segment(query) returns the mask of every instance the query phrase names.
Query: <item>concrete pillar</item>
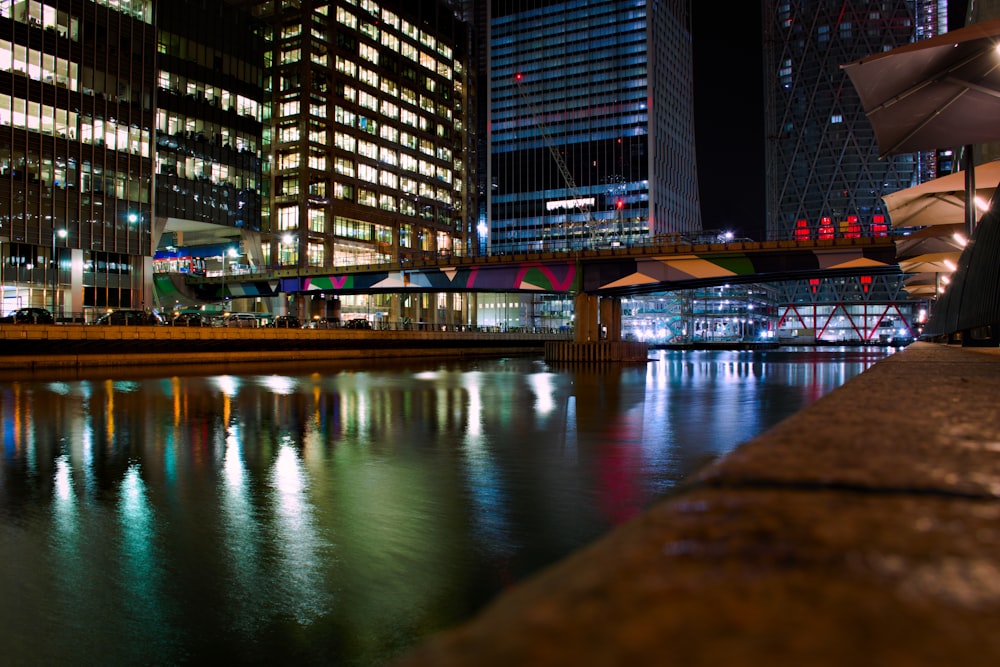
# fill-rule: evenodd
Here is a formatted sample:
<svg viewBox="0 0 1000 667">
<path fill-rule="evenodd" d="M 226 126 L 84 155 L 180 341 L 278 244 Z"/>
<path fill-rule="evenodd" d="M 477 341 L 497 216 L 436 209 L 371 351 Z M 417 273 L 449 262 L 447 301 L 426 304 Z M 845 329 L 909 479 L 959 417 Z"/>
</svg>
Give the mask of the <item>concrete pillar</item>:
<svg viewBox="0 0 1000 667">
<path fill-rule="evenodd" d="M 446 324 L 449 330 L 454 328 L 456 324 L 456 311 L 454 307 L 454 293 L 445 293 L 444 324 Z"/>
<path fill-rule="evenodd" d="M 341 302 L 339 298 L 327 299 L 327 310 L 326 317 L 330 318 L 334 318 L 339 322 L 341 319 Z"/>
<path fill-rule="evenodd" d="M 424 293 L 414 293 L 412 299 L 413 306 L 412 307 L 413 312 L 412 319 L 419 329 L 427 328 L 424 325 L 424 299 L 428 296 Z"/>
<path fill-rule="evenodd" d="M 621 341 L 622 322 L 621 297 L 604 297 L 600 299 L 600 323 L 606 330 L 606 340 L 611 341 Z"/>
<path fill-rule="evenodd" d="M 467 304 L 468 316 L 462 319 L 472 328 L 478 327 L 478 293 L 470 293 L 466 295 L 467 297 Z"/>
<path fill-rule="evenodd" d="M 398 328 L 402 317 L 402 296 L 398 294 L 392 294 L 390 297 L 388 313 L 389 320 L 388 325 L 392 328 Z"/>
<path fill-rule="evenodd" d="M 578 293 L 574 298 L 575 323 L 574 330 L 574 342 L 595 342 L 600 340 L 600 332 L 598 320 L 598 296 L 582 293 Z"/>
</svg>

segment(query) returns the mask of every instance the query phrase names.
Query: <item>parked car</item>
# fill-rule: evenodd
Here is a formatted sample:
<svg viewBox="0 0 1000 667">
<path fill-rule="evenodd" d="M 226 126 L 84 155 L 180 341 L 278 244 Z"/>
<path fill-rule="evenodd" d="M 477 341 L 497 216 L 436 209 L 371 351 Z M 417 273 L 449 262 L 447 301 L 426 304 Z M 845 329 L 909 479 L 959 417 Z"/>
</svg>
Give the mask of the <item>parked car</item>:
<svg viewBox="0 0 1000 667">
<path fill-rule="evenodd" d="M 94 324 L 101 325 L 128 326 L 149 326 L 162 324 L 162 320 L 157 315 L 152 312 L 134 309 L 119 309 L 107 313 L 96 320 Z"/>
<path fill-rule="evenodd" d="M 302 328 L 302 324 L 298 317 L 291 315 L 282 315 L 275 317 L 270 326 L 274 328 L 279 328 L 298 329 Z"/>
<path fill-rule="evenodd" d="M 257 328 L 261 326 L 259 317 L 251 313 L 232 313 L 226 315 L 224 321 L 224 326 L 228 327 L 245 328 Z"/>
<path fill-rule="evenodd" d="M 306 326 L 307 328 L 320 329 L 330 329 L 339 328 L 342 326 L 339 318 L 333 317 L 314 317 Z"/>
<path fill-rule="evenodd" d="M 213 326 L 211 318 L 201 313 L 191 312 L 184 312 L 176 315 L 170 323 L 172 326 L 189 327 L 208 327 Z"/>
<path fill-rule="evenodd" d="M 31 307 L 24 307 L 15 311 L 9 315 L 0 319 L 0 323 L 31 324 L 54 324 L 55 320 L 51 312 L 43 308 Z"/>
<path fill-rule="evenodd" d="M 354 329 L 373 329 L 371 324 L 368 319 L 362 318 L 356 318 L 347 321 L 344 325 L 345 328 Z"/>
</svg>

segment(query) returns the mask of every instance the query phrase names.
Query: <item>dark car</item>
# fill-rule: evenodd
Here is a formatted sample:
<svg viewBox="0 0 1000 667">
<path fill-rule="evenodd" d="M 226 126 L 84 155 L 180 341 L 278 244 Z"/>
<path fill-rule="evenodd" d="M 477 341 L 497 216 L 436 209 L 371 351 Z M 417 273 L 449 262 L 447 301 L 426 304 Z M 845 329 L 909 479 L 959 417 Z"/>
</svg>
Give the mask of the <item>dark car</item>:
<svg viewBox="0 0 1000 667">
<path fill-rule="evenodd" d="M 141 310 L 125 309 L 122 309 L 109 312 L 96 320 L 95 324 L 100 325 L 133 326 L 141 326 L 158 325 L 162 323 L 159 317 L 151 312 Z"/>
<path fill-rule="evenodd" d="M 279 328 L 298 329 L 302 328 L 302 324 L 298 317 L 291 315 L 281 315 L 274 318 L 274 319 L 270 326 L 274 328 Z"/>
<path fill-rule="evenodd" d="M 180 313 L 171 320 L 171 326 L 190 327 L 207 327 L 212 326 L 212 322 L 208 317 L 204 316 L 200 313 Z"/>
<path fill-rule="evenodd" d="M 319 329 L 332 329 L 341 327 L 341 322 L 339 318 L 335 317 L 313 317 L 315 318 L 306 325 L 308 328 Z"/>
<path fill-rule="evenodd" d="M 55 320 L 51 312 L 43 308 L 31 307 L 25 307 L 17 310 L 7 316 L 0 319 L 0 323 L 29 324 L 54 324 Z"/>
<path fill-rule="evenodd" d="M 356 318 L 347 321 L 344 326 L 345 328 L 354 329 L 372 329 L 371 323 L 367 319 L 363 318 Z"/>
</svg>

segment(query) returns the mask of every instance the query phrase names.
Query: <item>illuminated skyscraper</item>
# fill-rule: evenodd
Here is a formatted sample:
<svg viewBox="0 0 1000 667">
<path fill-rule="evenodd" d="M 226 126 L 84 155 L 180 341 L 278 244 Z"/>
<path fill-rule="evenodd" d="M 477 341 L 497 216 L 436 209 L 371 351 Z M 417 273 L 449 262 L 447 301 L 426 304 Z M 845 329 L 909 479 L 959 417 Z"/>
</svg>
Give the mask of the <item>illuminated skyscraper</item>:
<svg viewBox="0 0 1000 667">
<path fill-rule="evenodd" d="M 891 224 L 882 197 L 947 172 L 952 168 L 950 150 L 880 157 L 874 130 L 864 113 L 859 97 L 840 65 L 947 31 L 947 3 L 943 0 L 764 0 L 767 235 L 769 239 L 817 239 L 888 235 Z M 914 334 L 920 302 L 909 300 L 899 277 L 875 275 L 780 283 L 777 298 L 780 305 L 779 334 L 829 341 L 871 341 Z"/>
<path fill-rule="evenodd" d="M 764 0 L 765 84 L 767 163 L 767 237 L 773 239 L 836 237 L 885 233 L 888 220 L 882 196 L 935 177 L 942 167 L 933 153 L 917 153 L 880 158 L 874 131 L 863 110 L 858 95 L 840 66 L 862 57 L 947 31 L 947 2 L 943 0 Z"/>
<path fill-rule="evenodd" d="M 153 1 L 105 2 L 0 2 L 0 226 L 0 290 L 3 313 L 25 306 L 50 308 L 60 319 L 79 315 L 87 308 L 136 307 L 146 302 L 143 285 L 151 252 L 153 100 L 155 86 Z"/>
<path fill-rule="evenodd" d="M 265 76 L 270 87 L 269 116 L 265 121 L 265 148 L 272 161 L 265 196 L 270 203 L 262 222 L 265 264 L 274 267 L 334 267 L 467 252 L 465 214 L 470 183 L 466 152 L 468 93 L 465 68 L 467 28 L 448 5 L 438 1 L 372 0 L 348 1 L 304 0 L 291 3 L 253 2 L 253 12 L 272 27 L 272 49 Z"/>
<path fill-rule="evenodd" d="M 639 0 L 570 0 L 562 3 L 543 0 L 497 0 L 491 4 L 490 69 L 490 245 L 493 252 L 600 247 L 638 243 L 660 234 L 698 232 L 701 226 L 695 158 L 691 35 L 689 1 L 654 2 Z"/>
</svg>

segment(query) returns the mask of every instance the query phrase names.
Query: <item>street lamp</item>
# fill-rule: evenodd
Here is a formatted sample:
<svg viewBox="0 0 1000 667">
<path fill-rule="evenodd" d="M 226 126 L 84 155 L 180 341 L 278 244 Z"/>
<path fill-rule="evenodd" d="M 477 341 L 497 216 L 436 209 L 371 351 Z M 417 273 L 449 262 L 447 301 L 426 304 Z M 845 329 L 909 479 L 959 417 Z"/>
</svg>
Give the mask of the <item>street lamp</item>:
<svg viewBox="0 0 1000 667">
<path fill-rule="evenodd" d="M 57 311 L 58 277 L 59 263 L 56 254 L 56 238 L 63 239 L 67 237 L 67 229 L 59 229 L 54 231 L 52 239 L 52 252 L 51 257 L 53 269 L 52 288 L 52 313 L 55 318 Z"/>
</svg>

